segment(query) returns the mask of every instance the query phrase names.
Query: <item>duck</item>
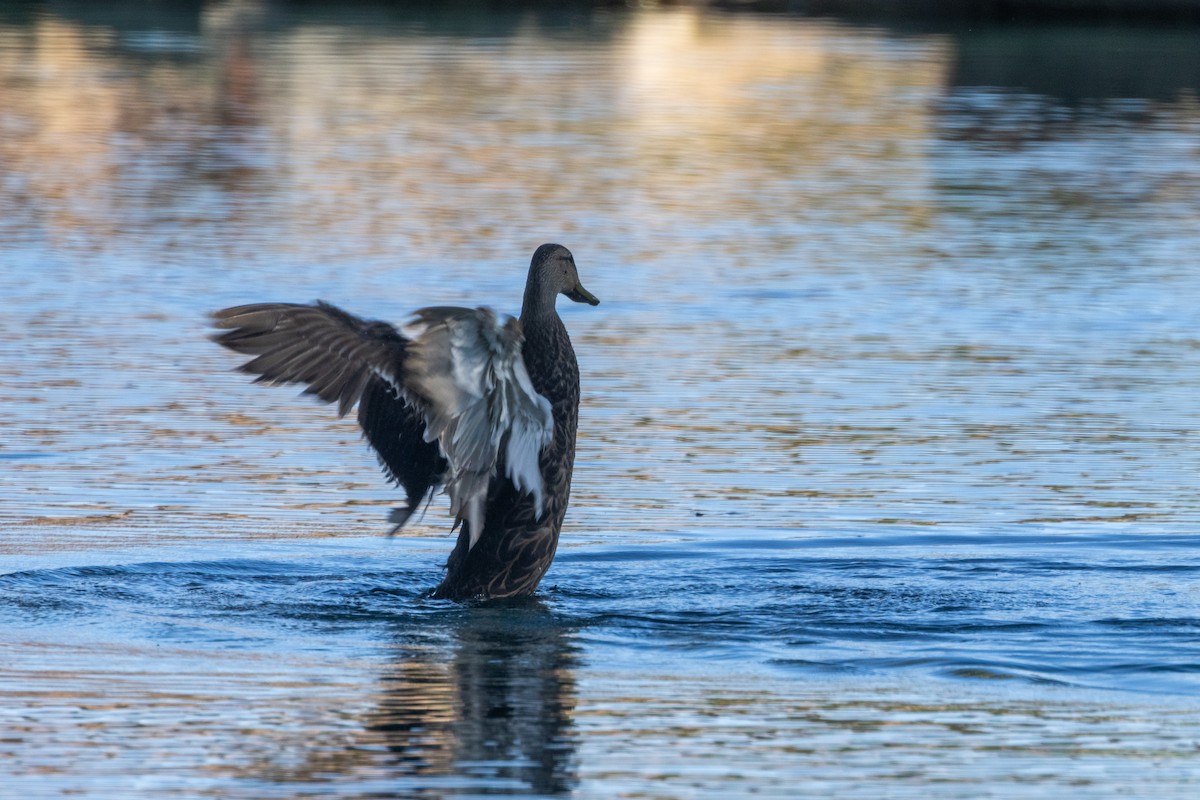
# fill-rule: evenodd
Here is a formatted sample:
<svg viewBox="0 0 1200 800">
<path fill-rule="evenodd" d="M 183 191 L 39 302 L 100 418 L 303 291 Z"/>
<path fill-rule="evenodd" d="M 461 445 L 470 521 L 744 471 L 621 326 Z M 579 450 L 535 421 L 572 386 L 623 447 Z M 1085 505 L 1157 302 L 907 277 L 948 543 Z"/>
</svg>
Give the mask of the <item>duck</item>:
<svg viewBox="0 0 1200 800">
<path fill-rule="evenodd" d="M 559 296 L 596 307 L 600 301 L 582 285 L 573 255 L 562 245 L 547 242 L 536 249 L 530 263 L 519 317 L 501 316 L 488 307 L 435 306 L 417 310 L 406 327 L 362 318 L 329 303 L 260 303 L 230 307 L 212 313 L 215 343 L 252 359 L 236 368 L 267 385 L 302 384 L 305 392 L 335 406 L 341 418 L 357 407 L 357 419 L 387 478 L 404 491 L 406 504 L 389 513 L 393 535 L 440 489 L 448 495 L 457 538 L 432 597 L 452 600 L 516 598 L 533 594 L 554 559 L 569 500 L 575 455 L 580 395 L 580 369 L 568 332 L 555 306 Z"/>
</svg>

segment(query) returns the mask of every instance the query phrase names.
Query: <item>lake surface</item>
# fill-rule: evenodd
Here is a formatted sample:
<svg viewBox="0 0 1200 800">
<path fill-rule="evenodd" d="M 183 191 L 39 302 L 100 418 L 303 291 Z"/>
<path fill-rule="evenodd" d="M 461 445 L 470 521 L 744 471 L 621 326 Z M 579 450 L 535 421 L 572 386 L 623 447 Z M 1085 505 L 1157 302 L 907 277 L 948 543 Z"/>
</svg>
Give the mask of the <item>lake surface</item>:
<svg viewBox="0 0 1200 800">
<path fill-rule="evenodd" d="M 668 9 L 495 12 L 226 2 L 194 7 L 60 3 L 0 5 L 0 776 L 17 797 L 399 798 L 497 795 L 656 798 L 798 797 L 1195 797 L 1200 783 L 1200 77 L 1196 28 L 905 25 L 891 28 L 826 19 Z M 385 538 L 387 509 L 397 502 L 353 424 L 291 389 L 253 386 L 206 337 L 206 312 L 239 302 L 329 300 L 362 315 L 399 322 L 424 304 L 486 304 L 516 312 L 530 253 L 545 240 L 570 246 L 599 308 L 561 304 L 585 376 L 575 488 L 558 558 L 533 602 L 465 605 L 426 599 L 452 543 L 444 498 L 399 537 Z"/>
</svg>

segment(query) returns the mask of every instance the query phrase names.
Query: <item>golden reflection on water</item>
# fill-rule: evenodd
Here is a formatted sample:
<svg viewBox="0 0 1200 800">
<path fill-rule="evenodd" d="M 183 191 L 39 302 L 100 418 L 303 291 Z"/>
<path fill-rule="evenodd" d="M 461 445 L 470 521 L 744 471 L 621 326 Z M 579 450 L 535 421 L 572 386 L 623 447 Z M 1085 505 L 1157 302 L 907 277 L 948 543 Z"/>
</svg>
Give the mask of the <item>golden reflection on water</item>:
<svg viewBox="0 0 1200 800">
<path fill-rule="evenodd" d="M 7 91 L 0 151 L 17 194 L 6 190 L 3 203 L 58 243 L 106 249 L 162 223 L 186 229 L 217 219 L 228 232 L 248 235 L 270 225 L 273 250 L 302 250 L 321 237 L 333 236 L 362 255 L 388 255 L 400 244 L 414 257 L 451 248 L 491 248 L 545 229 L 572 241 L 596 236 L 583 219 L 561 219 L 564 199 L 598 213 L 627 208 L 624 234 L 650 248 L 682 221 L 697 225 L 738 214 L 789 215 L 797 208 L 773 208 L 755 187 L 802 163 L 814 171 L 803 202 L 825 204 L 833 200 L 819 189 L 853 166 L 838 161 L 848 148 L 885 182 L 922 169 L 915 147 L 930 134 L 929 96 L 945 81 L 949 47 L 930 37 L 906 46 L 880 48 L 878 34 L 833 28 L 829 23 L 710 17 L 694 9 L 623 15 L 598 40 L 572 40 L 561 58 L 545 56 L 542 32 L 532 24 L 496 44 L 465 49 L 439 38 L 304 22 L 265 33 L 210 12 L 203 17 L 194 49 L 172 58 L 137 51 L 117 32 L 44 14 L 29 26 L 0 28 L 0 81 Z M 196 206 L 197 192 L 218 192 L 220 203 Z M 733 199 L 724 191 L 733 173 L 742 185 Z M 919 219 L 926 212 L 916 203 L 902 212 Z"/>
<path fill-rule="evenodd" d="M 784 28 L 762 19 L 714 19 L 693 13 L 645 16 L 630 31 L 622 53 L 626 68 L 621 77 L 639 174 L 645 176 L 646 206 L 678 209 L 679 217 L 703 224 L 745 212 L 770 220 L 803 213 L 802 206 L 840 204 L 847 213 L 879 213 L 880 208 L 846 208 L 848 190 L 870 172 L 878 183 L 920 183 L 924 160 L 916 148 L 930 137 L 934 124 L 929 99 L 941 91 L 952 54 L 948 44 L 932 36 L 910 45 L 880 48 L 875 33 L 841 30 L 819 22 Z M 766 201 L 776 193 L 758 194 L 757 186 L 777 180 L 784 173 L 803 175 L 795 206 L 773 207 Z M 731 206 L 727 183 L 729 172 L 736 174 L 740 184 Z M 898 212 L 919 217 L 927 212 L 919 203 Z M 835 194 L 823 190 L 844 180 L 851 182 Z"/>
<path fill-rule="evenodd" d="M 917 226 L 928 212 L 918 196 L 928 179 L 916 145 L 931 133 L 928 98 L 944 79 L 949 50 L 938 38 L 889 45 L 875 32 L 838 28 L 830 23 L 708 16 L 694 9 L 616 15 L 592 37 L 565 42 L 561 54 L 545 52 L 545 33 L 532 17 L 504 37 L 467 46 L 460 39 L 302 18 L 274 26 L 256 5 L 213 4 L 200 17 L 198 29 L 156 50 L 130 32 L 42 13 L 26 25 L 0 27 L 0 81 L 7 98 L 0 115 L 0 158 L 7 167 L 0 211 L 12 236 L 68 258 L 63 281 L 44 283 L 44 315 L 51 330 L 66 332 L 60 367 L 88 384 L 49 394 L 45 423 L 24 427 L 30 447 L 96 451 L 95 438 L 52 420 L 76 418 L 96 390 L 94 354 L 125 340 L 132 346 L 113 354 L 127 380 L 158 385 L 169 418 L 147 428 L 154 406 L 128 402 L 86 425 L 151 450 L 208 444 L 231 424 L 228 408 L 192 399 L 214 391 L 193 373 L 136 363 L 156 340 L 171 359 L 201 342 L 145 290 L 166 263 L 212 258 L 216 268 L 191 268 L 186 279 L 155 288 L 206 297 L 259 272 L 288 292 L 289 263 L 314 259 L 353 264 L 342 276 L 351 291 L 364 280 L 396 285 L 393 264 L 427 264 L 453 254 L 442 275 L 410 269 L 394 304 L 397 316 L 422 303 L 453 301 L 463 279 L 480 281 L 474 257 L 516 259 L 543 238 L 569 240 L 581 256 L 615 244 L 618 259 L 586 263 L 597 281 L 621 288 L 608 302 L 668 296 L 670 304 L 688 306 L 712 281 L 726 281 L 764 253 L 788 247 L 796 235 L 784 232 L 747 246 L 736 238 L 694 239 L 735 215 L 786 225 L 798 215 L 900 219 Z M 252 454 L 236 451 L 199 470 L 195 463 L 139 475 L 115 467 L 114 483 L 175 482 L 174 498 L 129 517 L 129 508 L 71 496 L 110 539 L 157 525 L 178 529 L 181 494 L 234 473 L 255 482 Z M 624 359 L 589 363 L 590 409 L 639 414 L 623 396 L 648 378 Z M 310 495 L 302 507 L 340 509 L 372 501 L 311 491 L 325 469 L 273 475 L 289 504 L 276 512 L 305 528 L 294 494 Z M 574 327 L 582 348 L 632 355 L 661 333 L 596 319 Z M 59 463 L 21 462 L 22 484 L 38 495 L 35 512 L 17 515 L 29 525 L 56 524 L 54 485 L 64 473 Z M 96 304 L 142 307 L 119 333 L 101 328 L 82 340 L 72 326 L 97 323 Z M 655 254 L 699 249 L 730 256 L 715 273 L 712 258 L 680 270 Z M 706 343 L 716 364 L 733 365 L 745 344 L 717 336 Z M 886 207 L 871 197 L 883 185 L 914 187 L 913 202 Z M 30 364 L 16 366 L 16 383 L 32 387 L 19 404 L 51 388 Z M 248 431 L 284 448 L 275 407 Z M 344 446 L 354 433 L 312 414 L 327 447 Z M 583 435 L 641 452 L 625 433 L 593 426 Z M 777 183 L 803 174 L 792 203 L 781 207 Z M 655 434 L 668 436 L 677 424 L 655 413 Z M 716 440 L 690 448 L 699 456 L 722 455 Z M 209 522 L 225 530 L 241 509 L 231 508 Z M 369 468 L 339 486 L 372 486 Z M 662 506 L 662 493 L 631 503 L 632 508 Z M 219 373 L 222 362 L 206 352 L 203 371 Z M 692 383 L 692 365 L 680 362 L 680 379 Z M 686 436 L 706 433 L 681 420 Z M 579 497 L 600 501 L 583 484 Z"/>
</svg>

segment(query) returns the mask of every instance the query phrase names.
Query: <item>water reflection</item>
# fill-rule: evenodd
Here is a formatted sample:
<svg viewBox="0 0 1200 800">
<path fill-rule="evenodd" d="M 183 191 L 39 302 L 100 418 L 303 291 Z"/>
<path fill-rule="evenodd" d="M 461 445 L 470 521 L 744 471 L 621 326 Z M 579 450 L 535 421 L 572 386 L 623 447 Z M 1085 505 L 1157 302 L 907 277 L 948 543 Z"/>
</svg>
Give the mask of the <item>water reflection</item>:
<svg viewBox="0 0 1200 800">
<path fill-rule="evenodd" d="M 522 250 L 548 226 L 560 238 L 595 239 L 598 220 L 606 226 L 605 247 L 623 240 L 619 255 L 641 258 L 664 246 L 736 257 L 744 247 L 729 219 L 756 219 L 774 229 L 758 246 L 820 264 L 826 257 L 815 238 L 845 248 L 836 231 L 874 223 L 898 226 L 877 233 L 909 235 L 928 228 L 930 174 L 940 160 L 926 145 L 935 136 L 990 142 L 1079 133 L 1079 125 L 1064 125 L 1061 105 L 1132 98 L 1180 105 L 1169 113 L 1195 121 L 1200 69 L 1190 33 L 1094 28 L 996 27 L 893 36 L 822 20 L 713 14 L 689 8 L 662 13 L 516 11 L 500 14 L 449 14 L 425 7 L 285 8 L 242 0 L 136 18 L 88 4 L 66 4 L 19 24 L 0 25 L 0 73 L 7 104 L 0 116 L 0 155 L 6 165 L 0 229 L 10 241 L 43 234 L 54 244 L 89 250 L 154 247 L 167 261 L 207 253 L 241 260 L 259 255 L 421 259 L 446 248 Z M 1152 127 L 1157 116 L 1144 108 L 1125 111 L 1125 121 Z M 537 44 L 559 40 L 571 57 L 547 57 Z M 1033 94 L 1028 102 L 995 101 L 995 91 Z M 988 86 L 984 103 L 972 92 Z"/>
<path fill-rule="evenodd" d="M 989 26 L 957 32 L 951 85 L 957 87 L 1004 87 L 1045 97 L 1068 107 L 1113 100 L 1140 99 L 1160 102 L 1195 101 L 1200 84 L 1200 48 L 1196 47 L 1197 28 L 1054 24 L 1031 26 Z"/>
<path fill-rule="evenodd" d="M 576 735 L 573 718 L 576 696 L 577 647 L 571 641 L 572 628 L 537 601 L 515 604 L 495 604 L 472 608 L 451 622 L 439 616 L 436 631 L 406 627 L 397 632 L 402 641 L 388 671 L 380 679 L 373 706 L 361 718 L 362 729 L 343 751 L 322 750 L 311 754 L 300 770 L 270 774 L 272 781 L 325 782 L 333 775 L 373 776 L 384 789 L 380 796 L 439 797 L 466 794 L 523 794 L 552 795 L 568 793 L 577 782 Z"/>
<path fill-rule="evenodd" d="M 27 195 L 15 232 L 41 229 L 58 241 L 100 248 L 139 234 L 178 249 L 192 242 L 207 246 L 306 250 L 317 231 L 375 256 L 483 244 L 510 228 L 552 223 L 559 236 L 594 235 L 594 214 L 603 214 L 638 246 L 685 220 L 712 223 L 728 218 L 729 202 L 715 202 L 730 173 L 746 179 L 736 204 L 745 211 L 784 215 L 790 211 L 754 197 L 799 158 L 814 165 L 831 161 L 838 142 L 855 143 L 882 168 L 929 128 L 924 107 L 911 101 L 941 84 L 945 55 L 937 38 L 880 46 L 878 34 L 836 30 L 830 23 L 711 17 L 694 10 L 663 14 L 580 13 L 563 20 L 540 12 L 463 16 L 484 39 L 467 41 L 436 12 L 420 8 L 384 15 L 358 8 L 335 16 L 314 9 L 291 14 L 239 2 L 206 6 L 198 20 L 132 28 L 128 18 L 101 24 L 95 13 L 73 8 L 0 31 L 5 45 L 0 68 L 11 94 L 11 125 L 3 153 Z M 571 56 L 547 58 L 538 42 L 561 37 Z M 586 200 L 586 219 L 562 214 L 564 197 Z M 805 194 L 820 202 L 822 175 Z M 632 208 L 645 231 L 619 212 Z M 883 130 L 865 117 L 888 118 Z M 708 158 L 706 169 L 688 162 Z"/>
<path fill-rule="evenodd" d="M 417 646 L 403 649 L 391 674 L 384 677 L 378 709 L 367 718 L 366 729 L 388 749 L 400 774 L 454 775 L 478 785 L 463 787 L 475 792 L 515 783 L 523 791 L 552 795 L 568 791 L 575 784 L 575 735 L 572 718 L 575 701 L 576 648 L 569 639 L 570 628 L 538 602 L 518 607 L 506 604 L 474 609 L 453 628 L 453 651 L 447 664 L 444 651 Z"/>
</svg>

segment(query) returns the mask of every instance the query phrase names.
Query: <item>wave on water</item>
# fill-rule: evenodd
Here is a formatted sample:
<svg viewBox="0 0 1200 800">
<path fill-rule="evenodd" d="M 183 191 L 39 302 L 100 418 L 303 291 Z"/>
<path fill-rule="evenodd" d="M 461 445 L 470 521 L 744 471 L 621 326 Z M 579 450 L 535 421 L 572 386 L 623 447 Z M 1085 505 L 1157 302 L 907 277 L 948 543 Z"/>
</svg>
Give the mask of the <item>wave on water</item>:
<svg viewBox="0 0 1200 800">
<path fill-rule="evenodd" d="M 1192 692 L 1200 688 L 1194 640 L 1200 621 L 1178 582 L 1200 573 L 1192 538 L 1165 537 L 1133 554 L 1122 541 L 1020 544 L 962 537 L 901 537 L 897 540 L 812 539 L 760 536 L 681 536 L 672 541 L 625 540 L 611 545 L 565 549 L 536 598 L 527 603 L 451 603 L 426 597 L 439 573 L 428 566 L 428 552 L 407 559 L 400 544 L 353 556 L 279 559 L 255 558 L 69 566 L 0 575 L 0 604 L 10 627 L 29 630 L 83 626 L 116 640 L 228 644 L 233 627 L 250 644 L 286 640 L 286 647 L 321 648 L 348 641 L 357 647 L 450 629 L 482 614 L 563 625 L 609 665 L 639 669 L 649 651 L 677 661 L 680 669 L 702 669 L 736 659 L 745 669 L 766 674 L 812 671 L 864 675 L 913 674 L 968 680 L 1014 679 L 1136 691 Z"/>
</svg>

